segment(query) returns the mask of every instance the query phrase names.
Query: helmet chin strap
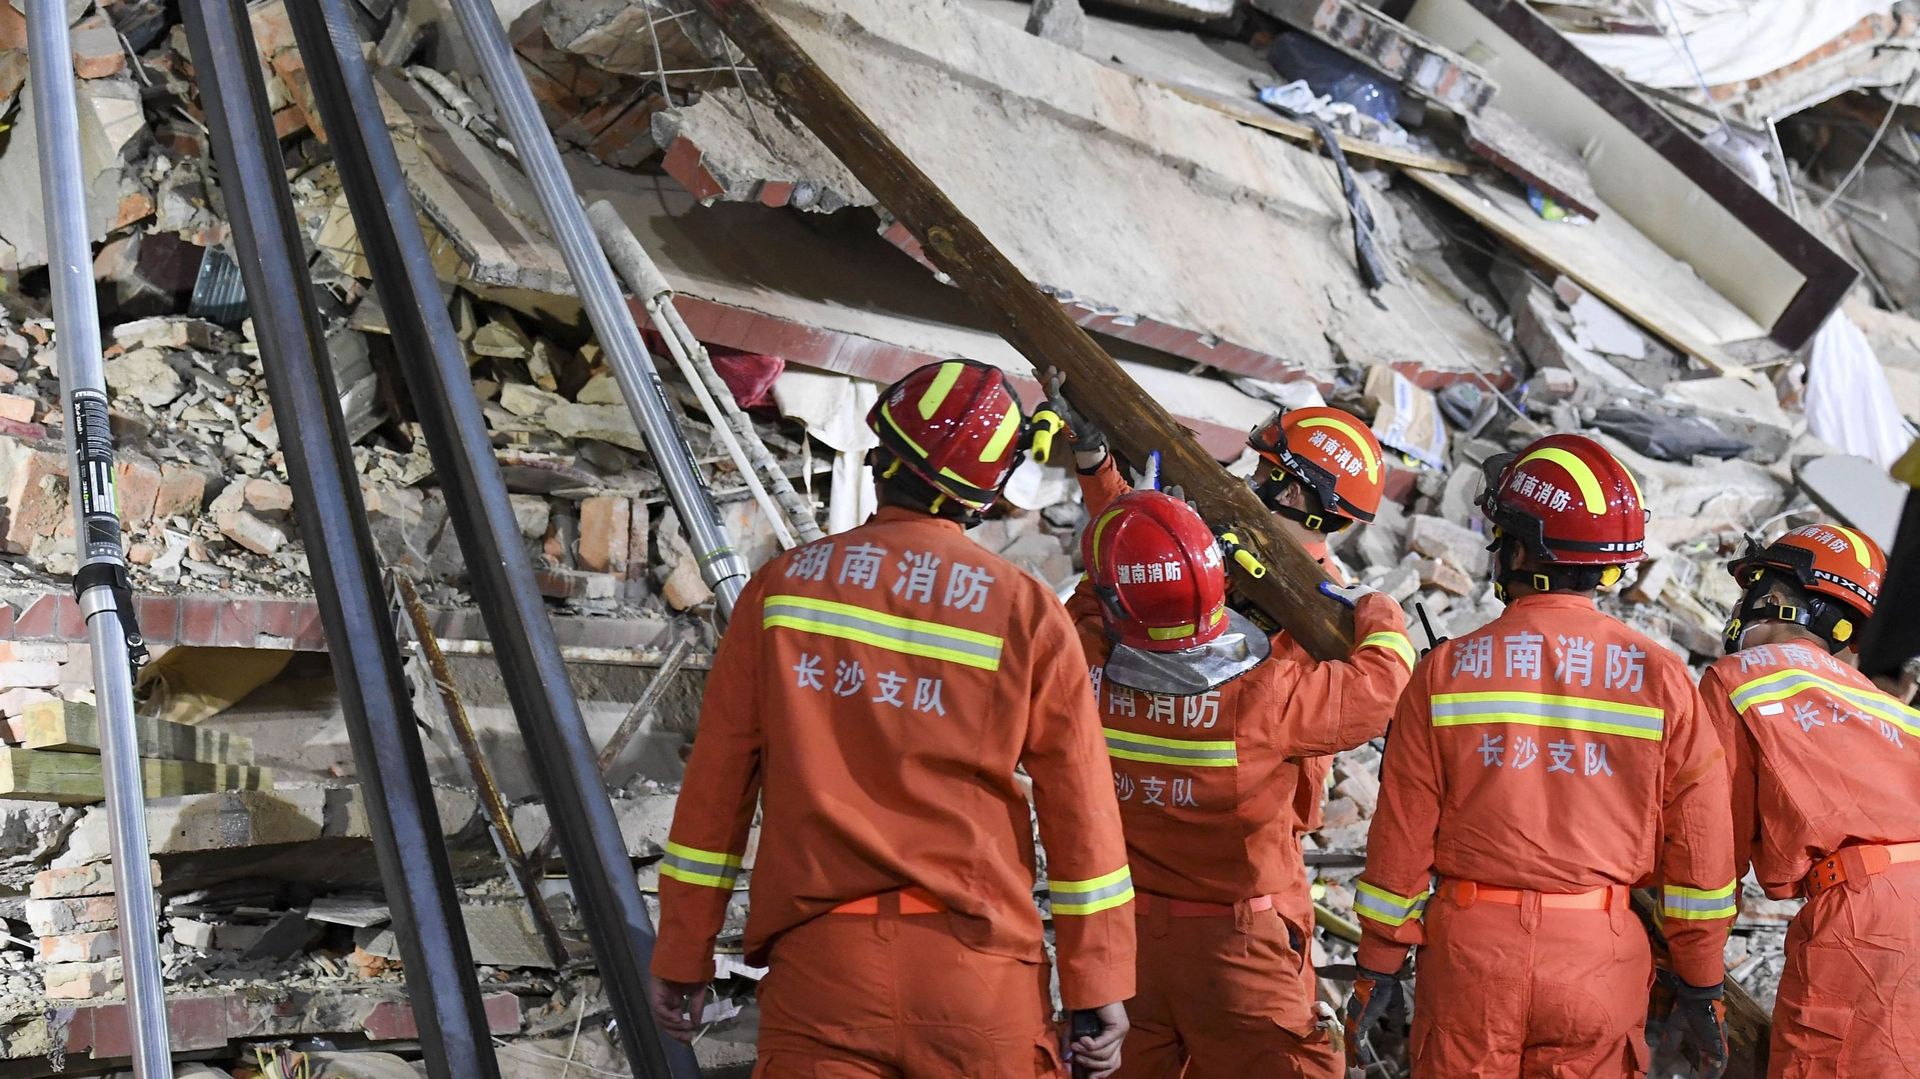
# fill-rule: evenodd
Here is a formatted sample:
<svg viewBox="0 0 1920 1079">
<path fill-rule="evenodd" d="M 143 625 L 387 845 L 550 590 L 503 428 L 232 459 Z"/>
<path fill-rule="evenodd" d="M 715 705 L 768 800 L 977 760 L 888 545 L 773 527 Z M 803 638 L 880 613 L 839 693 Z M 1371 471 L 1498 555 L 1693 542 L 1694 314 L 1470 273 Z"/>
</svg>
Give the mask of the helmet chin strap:
<svg viewBox="0 0 1920 1079">
<path fill-rule="evenodd" d="M 1265 479 L 1255 487 L 1255 493 L 1273 513 L 1302 525 L 1310 530 L 1327 534 L 1339 533 L 1352 523 L 1351 519 L 1320 508 L 1310 510 L 1285 504 L 1280 498 L 1289 487 L 1297 484 L 1315 507 L 1322 507 L 1322 501 L 1316 492 L 1293 476 L 1287 475 L 1282 479 Z"/>
<path fill-rule="evenodd" d="M 1551 565 L 1536 569 L 1519 569 L 1511 556 L 1523 548 L 1519 540 L 1496 527 L 1492 541 L 1487 548 L 1494 558 L 1496 570 L 1494 581 L 1495 595 L 1503 602 L 1510 602 L 1512 587 L 1515 583 L 1525 584 L 1538 593 L 1563 592 L 1590 592 L 1599 587 L 1610 587 L 1621 579 L 1625 570 L 1621 566 Z"/>
<path fill-rule="evenodd" d="M 1750 581 L 1723 632 L 1723 645 L 1729 654 L 1741 650 L 1743 637 L 1755 627 L 1769 623 L 1787 624 L 1802 627 L 1823 643 L 1830 653 L 1838 655 L 1850 647 L 1858 632 L 1857 616 L 1843 604 L 1809 593 L 1794 580 L 1779 574 L 1760 572 Z M 1793 602 L 1783 603 L 1769 599 L 1777 585 L 1788 591 Z"/>
</svg>

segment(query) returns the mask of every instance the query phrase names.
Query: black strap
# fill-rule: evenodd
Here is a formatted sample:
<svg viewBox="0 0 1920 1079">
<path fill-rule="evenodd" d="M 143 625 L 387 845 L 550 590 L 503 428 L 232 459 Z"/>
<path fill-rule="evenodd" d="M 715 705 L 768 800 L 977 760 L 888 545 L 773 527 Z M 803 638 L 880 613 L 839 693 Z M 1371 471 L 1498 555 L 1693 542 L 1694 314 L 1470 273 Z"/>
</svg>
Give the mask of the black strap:
<svg viewBox="0 0 1920 1079">
<path fill-rule="evenodd" d="M 130 579 L 125 564 L 107 562 L 95 562 L 82 567 L 74 576 L 74 593 L 77 600 L 88 592 L 103 587 L 109 589 L 113 597 L 115 610 L 125 637 L 131 667 L 135 674 L 148 662 L 150 655 L 139 626 Z"/>
</svg>

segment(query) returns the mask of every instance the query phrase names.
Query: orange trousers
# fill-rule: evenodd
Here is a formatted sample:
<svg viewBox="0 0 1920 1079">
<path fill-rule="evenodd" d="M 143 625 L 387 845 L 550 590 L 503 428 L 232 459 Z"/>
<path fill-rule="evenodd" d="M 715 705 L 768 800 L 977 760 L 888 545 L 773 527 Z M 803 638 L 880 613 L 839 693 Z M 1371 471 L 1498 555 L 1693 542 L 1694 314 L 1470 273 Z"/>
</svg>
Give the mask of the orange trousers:
<svg viewBox="0 0 1920 1079">
<path fill-rule="evenodd" d="M 1653 969 L 1650 945 L 1642 925 L 1629 907 L 1603 910 L 1540 909 L 1536 901 L 1514 906 L 1482 900 L 1464 908 L 1437 894 L 1425 911 L 1426 944 L 1418 951 L 1412 1045 L 1414 1074 L 1424 1079 L 1603 1078 L 1645 1076 L 1650 1058 L 1644 1034 Z"/>
<path fill-rule="evenodd" d="M 1123 1063 L 1115 1079 L 1249 1079 L 1340 1079 L 1344 1068 L 1328 1034 L 1315 1028 L 1312 1011 L 1315 977 L 1303 935 L 1274 909 L 1253 911 L 1244 903 L 1230 916 L 1172 917 L 1166 901 L 1143 893 L 1137 897 L 1137 995 L 1126 1005 L 1131 1029 L 1122 1049 Z"/>
<path fill-rule="evenodd" d="M 878 915 L 825 915 L 794 928 L 774 942 L 758 995 L 761 1011 L 756 1079 L 1053 1079 L 1064 1076 L 1051 1011 L 1046 964 L 977 952 L 955 939 L 943 914 L 901 915 L 886 906 Z"/>
<path fill-rule="evenodd" d="M 1791 922 L 1786 939 L 1786 961 L 1774 1008 L 1768 1071 L 1770 1079 L 1833 1079 L 1920 1076 L 1920 863 L 1906 863 L 1856 882 L 1852 880 L 1811 899 Z"/>
</svg>

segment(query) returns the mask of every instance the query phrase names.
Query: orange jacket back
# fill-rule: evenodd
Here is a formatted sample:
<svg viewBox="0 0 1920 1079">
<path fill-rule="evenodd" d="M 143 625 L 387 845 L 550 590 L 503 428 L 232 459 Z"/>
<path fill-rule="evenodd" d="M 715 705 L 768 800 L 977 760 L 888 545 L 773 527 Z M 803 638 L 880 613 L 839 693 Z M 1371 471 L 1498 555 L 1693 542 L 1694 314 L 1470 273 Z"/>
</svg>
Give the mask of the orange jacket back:
<svg viewBox="0 0 1920 1079">
<path fill-rule="evenodd" d="M 1439 645 L 1419 664 L 1389 731 L 1379 806 L 1370 829 L 1368 863 L 1355 900 L 1365 933 L 1359 962 L 1374 969 L 1395 969 L 1421 937 L 1419 916 L 1431 877 L 1558 894 L 1661 880 L 1664 886 L 1663 909 L 1676 972 L 1695 986 L 1722 980 L 1721 948 L 1736 905 L 1724 757 L 1684 664 L 1642 635 L 1598 611 L 1590 598 L 1562 593 L 1519 597 L 1489 626 Z"/>
<path fill-rule="evenodd" d="M 760 570 L 745 589 L 715 658 L 661 873 L 662 925 L 652 970 L 670 981 L 695 982 L 711 977 L 711 950 L 743 859 L 757 794 L 765 803 L 745 938 L 749 961 L 762 961 L 777 935 L 852 900 L 913 886 L 937 895 L 957 936 L 978 950 L 1038 961 L 1043 955 L 1029 806 L 1015 772 L 1022 765 L 1030 777 L 1043 841 L 1066 1007 L 1089 1007 L 1130 997 L 1134 975 L 1132 888 L 1113 789 L 1079 644 L 1065 610 L 1043 585 L 969 540 L 957 525 L 908 510 L 883 508 L 868 524 L 785 553 Z"/>
<path fill-rule="evenodd" d="M 1706 708 L 1729 755 L 1737 868 L 1743 875 L 1750 863 L 1761 886 L 1774 898 L 1794 897 L 1814 863 L 1851 844 L 1890 844 L 1920 841 L 1920 712 L 1885 694 L 1865 676 L 1838 661 L 1815 643 L 1754 647 L 1715 661 L 1699 684 Z"/>
</svg>

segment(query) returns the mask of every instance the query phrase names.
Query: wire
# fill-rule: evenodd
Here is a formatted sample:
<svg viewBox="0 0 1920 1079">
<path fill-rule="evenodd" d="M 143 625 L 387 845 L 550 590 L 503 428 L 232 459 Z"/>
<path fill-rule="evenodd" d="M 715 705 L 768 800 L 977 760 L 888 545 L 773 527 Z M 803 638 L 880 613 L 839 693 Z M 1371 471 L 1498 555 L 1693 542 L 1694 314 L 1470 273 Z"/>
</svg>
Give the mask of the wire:
<svg viewBox="0 0 1920 1079">
<path fill-rule="evenodd" d="M 1827 198 L 1821 203 L 1818 212 L 1823 215 L 1855 180 L 1879 145 L 1902 102 L 1920 75 L 1918 70 L 1906 80 L 1901 89 L 1893 98 L 1877 129 L 1860 156 Z"/>
</svg>

